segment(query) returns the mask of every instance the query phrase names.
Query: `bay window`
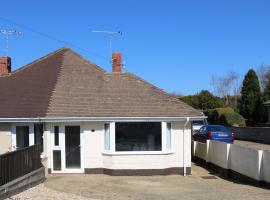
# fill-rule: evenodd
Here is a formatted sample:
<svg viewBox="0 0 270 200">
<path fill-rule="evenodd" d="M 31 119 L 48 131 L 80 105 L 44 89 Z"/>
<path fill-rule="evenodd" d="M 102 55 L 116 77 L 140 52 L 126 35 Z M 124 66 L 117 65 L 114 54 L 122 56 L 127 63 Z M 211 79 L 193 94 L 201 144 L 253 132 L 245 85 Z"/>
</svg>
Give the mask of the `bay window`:
<svg viewBox="0 0 270 200">
<path fill-rule="evenodd" d="M 115 126 L 115 145 L 116 151 L 161 151 L 161 134 L 161 123 L 159 122 L 129 122 L 127 123 L 116 123 Z"/>
<path fill-rule="evenodd" d="M 171 128 L 171 123 L 161 122 L 117 122 L 113 123 L 104 123 L 104 148 L 105 152 L 115 153 L 128 152 L 161 152 L 165 153 L 167 152 L 171 152 L 172 148 L 172 144 L 171 139 L 172 141 Z"/>
</svg>

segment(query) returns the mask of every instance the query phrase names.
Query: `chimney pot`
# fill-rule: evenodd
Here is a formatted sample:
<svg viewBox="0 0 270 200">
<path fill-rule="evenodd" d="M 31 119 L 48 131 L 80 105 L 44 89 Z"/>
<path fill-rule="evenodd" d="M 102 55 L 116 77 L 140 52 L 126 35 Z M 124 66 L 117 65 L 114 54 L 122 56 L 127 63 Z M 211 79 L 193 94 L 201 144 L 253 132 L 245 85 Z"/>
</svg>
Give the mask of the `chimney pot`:
<svg viewBox="0 0 270 200">
<path fill-rule="evenodd" d="M 9 75 L 7 74 L 11 73 L 11 58 L 7 56 L 3 56 L 1 57 L 0 58 L 0 76 L 3 75 Z"/>
<path fill-rule="evenodd" d="M 120 52 L 116 52 L 112 53 L 112 72 L 115 73 L 121 73 L 122 71 L 122 56 Z"/>
</svg>

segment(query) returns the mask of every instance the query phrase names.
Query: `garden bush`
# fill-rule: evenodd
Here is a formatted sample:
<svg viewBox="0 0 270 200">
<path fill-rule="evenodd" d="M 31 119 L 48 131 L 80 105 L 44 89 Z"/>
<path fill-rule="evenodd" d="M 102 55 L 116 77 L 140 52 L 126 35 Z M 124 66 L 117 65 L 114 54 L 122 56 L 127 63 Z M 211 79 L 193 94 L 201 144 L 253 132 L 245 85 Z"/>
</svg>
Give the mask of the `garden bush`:
<svg viewBox="0 0 270 200">
<path fill-rule="evenodd" d="M 245 126 L 245 120 L 240 114 L 236 113 L 233 109 L 229 107 L 224 107 L 226 108 L 219 108 L 207 110 L 204 112 L 205 114 L 208 118 L 208 122 L 211 124 L 219 124 L 227 126 L 237 126 L 241 127 Z"/>
</svg>

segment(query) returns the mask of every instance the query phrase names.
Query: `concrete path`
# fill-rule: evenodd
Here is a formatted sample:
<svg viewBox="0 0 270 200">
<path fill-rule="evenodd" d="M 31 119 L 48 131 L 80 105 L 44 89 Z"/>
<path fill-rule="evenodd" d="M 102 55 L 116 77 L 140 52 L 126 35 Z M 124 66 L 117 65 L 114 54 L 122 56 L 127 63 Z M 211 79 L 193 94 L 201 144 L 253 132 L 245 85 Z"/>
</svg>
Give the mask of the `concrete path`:
<svg viewBox="0 0 270 200">
<path fill-rule="evenodd" d="M 175 175 L 167 176 L 152 176 L 120 177 L 104 175 L 50 175 L 46 181 L 46 182 L 30 189 L 11 198 L 14 199 L 77 199 L 114 200 L 165 200 L 178 200 L 182 199 L 187 200 L 229 200 L 233 199 L 246 200 L 270 200 L 270 190 L 234 183 L 217 177 L 201 167 L 194 165 L 191 176 L 184 177 Z"/>
</svg>

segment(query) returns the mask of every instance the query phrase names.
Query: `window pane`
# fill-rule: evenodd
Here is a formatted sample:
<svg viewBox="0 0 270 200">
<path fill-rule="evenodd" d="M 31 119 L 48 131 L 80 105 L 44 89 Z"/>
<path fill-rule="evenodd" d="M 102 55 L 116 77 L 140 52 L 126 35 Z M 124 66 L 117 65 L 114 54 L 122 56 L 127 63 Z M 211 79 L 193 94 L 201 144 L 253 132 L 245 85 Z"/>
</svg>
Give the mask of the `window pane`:
<svg viewBox="0 0 270 200">
<path fill-rule="evenodd" d="M 104 149 L 106 150 L 110 150 L 110 124 L 105 124 L 104 127 L 105 130 L 104 135 Z"/>
<path fill-rule="evenodd" d="M 29 146 L 29 127 L 27 126 L 17 126 L 16 129 L 16 143 L 17 149 L 19 149 L 24 148 Z"/>
<path fill-rule="evenodd" d="M 132 122 L 128 123 L 116 123 L 115 133 L 116 141 L 116 151 L 161 151 L 161 123 L 159 122 Z"/>
<path fill-rule="evenodd" d="M 61 170 L 61 151 L 59 150 L 54 150 L 53 153 L 53 170 L 56 171 Z"/>
<path fill-rule="evenodd" d="M 41 150 L 42 153 L 43 151 L 43 124 L 34 124 L 34 136 L 35 144 L 40 144 Z"/>
<path fill-rule="evenodd" d="M 166 125 L 167 129 L 166 131 L 167 139 L 167 150 L 171 150 L 171 123 L 167 123 L 167 127 Z"/>
<path fill-rule="evenodd" d="M 65 126 L 65 150 L 66 164 L 66 168 L 69 169 L 80 169 L 81 167 L 81 150 L 80 131 L 80 126 Z"/>
<path fill-rule="evenodd" d="M 54 129 L 54 144 L 55 146 L 59 146 L 59 126 L 55 126 Z"/>
</svg>

